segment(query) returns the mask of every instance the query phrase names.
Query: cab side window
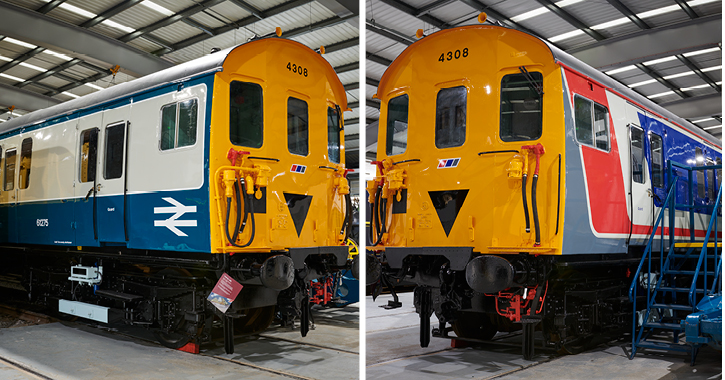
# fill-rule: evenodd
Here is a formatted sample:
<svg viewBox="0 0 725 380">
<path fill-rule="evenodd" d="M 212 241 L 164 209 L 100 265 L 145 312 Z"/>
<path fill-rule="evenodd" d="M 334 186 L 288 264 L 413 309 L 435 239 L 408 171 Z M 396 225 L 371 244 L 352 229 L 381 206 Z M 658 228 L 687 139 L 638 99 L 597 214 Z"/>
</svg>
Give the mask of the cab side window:
<svg viewBox="0 0 725 380">
<path fill-rule="evenodd" d="M 230 139 L 233 144 L 253 148 L 260 148 L 263 143 L 263 100 L 262 87 L 255 83 L 232 81 L 230 88 Z"/>
<path fill-rule="evenodd" d="M 17 149 L 13 148 L 6 151 L 5 160 L 4 181 L 4 185 L 3 187 L 5 191 L 10 191 L 14 189 L 14 182 L 15 174 Z"/>
<path fill-rule="evenodd" d="M 27 138 L 22 141 L 21 148 L 20 166 L 19 173 L 19 189 L 27 189 L 29 185 L 30 174 L 32 158 L 32 144 L 33 146 L 32 138 Z"/>
<path fill-rule="evenodd" d="M 442 89 L 437 93 L 436 108 L 435 139 L 435 144 L 437 148 L 446 148 L 462 146 L 465 141 L 466 135 L 466 118 L 467 96 L 467 88 L 463 86 Z"/>
<path fill-rule="evenodd" d="M 576 95 L 574 99 L 576 139 L 582 144 L 591 146 L 608 152 L 610 147 L 608 121 L 609 121 L 607 108 L 582 97 Z"/>
<path fill-rule="evenodd" d="M 290 153 L 303 156 L 307 156 L 309 151 L 309 133 L 308 103 L 300 99 L 290 97 L 288 100 L 287 116 L 288 122 L 288 129 L 287 133 L 288 139 L 288 149 Z"/>
<path fill-rule="evenodd" d="M 524 74 L 512 74 L 506 75 L 502 78 L 501 87 L 500 128 L 500 137 L 504 142 L 535 140 L 541 137 L 542 133 L 542 97 L 533 86 L 543 87 L 543 75 L 538 72 L 529 72 L 534 83 L 530 82 Z"/>
<path fill-rule="evenodd" d="M 645 174 L 644 167 L 645 169 L 644 140 L 644 131 L 638 127 L 632 125 L 630 126 L 631 142 L 631 153 L 632 175 L 632 181 L 643 184 L 645 181 Z"/>
<path fill-rule="evenodd" d="M 198 107 L 196 98 L 184 101 L 167 105 L 161 109 L 161 123 L 160 146 L 160 150 L 168 150 L 181 147 L 194 145 L 196 141 L 197 129 L 197 119 Z"/>
<path fill-rule="evenodd" d="M 328 151 L 329 161 L 333 163 L 340 163 L 340 134 L 342 130 L 339 111 L 337 107 L 333 108 L 328 106 L 327 110 L 328 132 Z"/>
<path fill-rule="evenodd" d="M 409 98 L 407 94 L 404 94 L 390 99 L 387 106 L 386 137 L 386 155 L 390 156 L 404 153 L 407 148 L 408 114 L 409 112 Z"/>
</svg>

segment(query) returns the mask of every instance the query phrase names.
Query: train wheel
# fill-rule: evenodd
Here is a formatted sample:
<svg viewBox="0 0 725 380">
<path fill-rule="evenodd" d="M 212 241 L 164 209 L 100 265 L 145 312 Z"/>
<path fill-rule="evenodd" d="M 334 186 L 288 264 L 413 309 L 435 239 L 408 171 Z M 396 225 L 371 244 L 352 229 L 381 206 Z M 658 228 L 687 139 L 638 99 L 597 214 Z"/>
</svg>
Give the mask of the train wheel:
<svg viewBox="0 0 725 380">
<path fill-rule="evenodd" d="M 235 333 L 241 335 L 255 334 L 266 330 L 271 324 L 275 316 L 275 306 L 273 304 L 272 306 L 268 306 L 249 309 L 245 311 L 245 316 L 234 320 Z"/>
<path fill-rule="evenodd" d="M 202 328 L 198 328 L 191 323 L 185 320 L 183 313 L 175 316 L 175 317 L 169 328 L 155 330 L 153 333 L 159 343 L 166 347 L 173 349 L 179 349 L 191 341 L 195 337 L 200 335 Z M 163 278 L 169 277 L 168 284 L 175 286 L 183 286 L 184 281 L 183 278 L 192 277 L 192 275 L 188 270 L 181 268 L 166 268 L 156 273 L 156 276 Z"/>
<path fill-rule="evenodd" d="M 458 337 L 465 338 L 483 340 L 489 340 L 494 337 L 498 329 L 491 321 L 489 314 L 470 312 L 458 312 L 457 318 L 452 324 L 453 330 Z"/>
</svg>

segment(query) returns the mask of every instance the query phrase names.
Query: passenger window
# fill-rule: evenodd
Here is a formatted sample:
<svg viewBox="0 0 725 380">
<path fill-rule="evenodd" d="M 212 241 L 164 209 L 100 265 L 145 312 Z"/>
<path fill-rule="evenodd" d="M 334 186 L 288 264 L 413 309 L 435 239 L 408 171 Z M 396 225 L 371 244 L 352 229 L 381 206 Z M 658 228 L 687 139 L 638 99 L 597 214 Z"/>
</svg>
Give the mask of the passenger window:
<svg viewBox="0 0 725 380">
<path fill-rule="evenodd" d="M 464 85 L 455 87 L 442 89 L 437 93 L 436 108 L 435 142 L 436 148 L 445 148 L 461 146 L 465 142 L 466 132 L 466 121 L 467 89 Z"/>
<path fill-rule="evenodd" d="M 386 155 L 390 156 L 404 153 L 407 148 L 408 114 L 409 112 L 409 98 L 407 94 L 403 94 L 389 100 L 387 109 L 386 134 Z"/>
<path fill-rule="evenodd" d="M 575 128 L 576 139 L 582 144 L 592 146 L 605 151 L 609 151 L 610 143 L 609 139 L 608 116 L 608 112 L 607 108 L 577 95 L 574 99 L 575 113 Z"/>
<path fill-rule="evenodd" d="M 542 97 L 533 86 L 536 85 L 543 87 L 543 75 L 538 72 L 528 72 L 535 83 L 532 85 L 524 74 L 510 74 L 503 77 L 501 84 L 500 129 L 501 140 L 506 142 L 517 141 L 535 140 L 541 137 L 542 133 Z"/>
<path fill-rule="evenodd" d="M 96 178 L 97 154 L 98 129 L 96 128 L 86 130 L 81 133 L 80 146 L 80 182 L 86 183 L 87 182 L 94 182 Z"/>
<path fill-rule="evenodd" d="M 160 146 L 160 150 L 167 150 L 181 147 L 194 145 L 196 141 L 197 121 L 197 114 L 198 108 L 196 99 L 189 100 L 169 105 L 162 107 L 161 137 Z"/>
<path fill-rule="evenodd" d="M 329 161 L 333 163 L 340 163 L 340 134 L 342 131 L 342 127 L 340 121 L 340 115 L 337 107 L 333 108 L 328 106 L 327 118 L 328 122 L 328 151 Z"/>
<path fill-rule="evenodd" d="M 703 170 L 696 170 L 696 176 L 698 195 L 699 198 L 703 199 L 706 197 L 706 193 L 705 174 Z M 705 160 L 701 148 L 697 147 L 695 149 L 696 153 L 695 162 L 697 167 L 705 166 L 704 165 Z"/>
<path fill-rule="evenodd" d="M 126 122 L 108 126 L 106 130 L 105 161 L 104 176 L 105 179 L 114 179 L 119 178 L 123 175 L 124 157 L 124 146 Z"/>
<path fill-rule="evenodd" d="M 662 138 L 658 135 L 650 132 L 650 152 L 652 164 L 652 177 L 651 179 L 653 187 L 664 188 L 664 152 L 662 144 Z"/>
<path fill-rule="evenodd" d="M 22 141 L 21 148 L 21 153 L 19 175 L 19 189 L 27 189 L 29 185 L 29 179 L 31 166 L 32 156 L 32 144 L 33 146 L 32 138 L 27 138 Z"/>
<path fill-rule="evenodd" d="M 309 146 L 308 137 L 308 103 L 302 100 L 292 97 L 288 98 L 288 133 L 288 149 L 290 153 L 304 156 L 308 155 Z"/>
<path fill-rule="evenodd" d="M 633 181 L 642 184 L 645 182 L 644 161 L 645 163 L 644 148 L 644 134 L 643 130 L 633 125 L 630 125 L 631 143 L 632 176 Z"/>
<path fill-rule="evenodd" d="M 5 164 L 4 183 L 4 187 L 3 187 L 5 191 L 10 191 L 14 189 L 14 182 L 16 162 L 17 149 L 10 149 L 6 151 Z"/>
<path fill-rule="evenodd" d="M 230 139 L 233 144 L 254 148 L 261 148 L 263 141 L 263 99 L 262 88 L 259 84 L 245 82 L 233 81 L 230 86 Z"/>
</svg>

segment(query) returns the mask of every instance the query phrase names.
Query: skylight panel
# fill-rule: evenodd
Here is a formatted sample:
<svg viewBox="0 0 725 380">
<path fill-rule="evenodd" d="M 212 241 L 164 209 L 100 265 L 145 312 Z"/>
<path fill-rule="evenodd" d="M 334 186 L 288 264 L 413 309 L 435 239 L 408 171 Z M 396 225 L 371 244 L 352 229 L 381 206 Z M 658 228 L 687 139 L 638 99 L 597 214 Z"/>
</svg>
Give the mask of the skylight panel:
<svg viewBox="0 0 725 380">
<path fill-rule="evenodd" d="M 5 37 L 4 41 L 8 42 L 21 46 L 32 49 L 36 48 L 37 46 L 9 37 Z"/>
<path fill-rule="evenodd" d="M 167 16 L 173 16 L 175 13 L 172 11 L 149 0 L 147 0 L 140 3 L 140 4 L 154 10 Z"/>
<path fill-rule="evenodd" d="M 647 98 L 652 99 L 669 95 L 672 95 L 676 93 L 673 91 L 667 91 L 665 92 L 664 92 L 647 96 Z"/>
<path fill-rule="evenodd" d="M 80 96 L 69 92 L 61 92 L 61 94 L 69 96 L 75 98 L 80 98 Z"/>
<path fill-rule="evenodd" d="M 20 82 L 24 82 L 26 80 L 24 79 L 10 75 L 4 73 L 0 73 L 0 77 L 2 77 L 6 78 Z"/>
</svg>

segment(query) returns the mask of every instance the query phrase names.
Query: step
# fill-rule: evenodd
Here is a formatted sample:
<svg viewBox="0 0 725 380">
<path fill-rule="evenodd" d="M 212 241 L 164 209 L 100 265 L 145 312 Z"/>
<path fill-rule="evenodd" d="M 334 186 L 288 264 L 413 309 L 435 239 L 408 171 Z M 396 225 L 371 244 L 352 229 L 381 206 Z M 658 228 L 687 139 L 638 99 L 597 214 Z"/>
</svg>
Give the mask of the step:
<svg viewBox="0 0 725 380">
<path fill-rule="evenodd" d="M 648 322 L 643 324 L 644 327 L 655 328 L 663 329 L 680 331 L 684 329 L 679 323 L 673 323 L 653 322 Z"/>
<path fill-rule="evenodd" d="M 690 290 L 689 286 L 688 288 L 668 287 L 661 287 L 656 289 L 657 291 L 670 292 L 674 291 L 675 292 L 688 292 L 688 294 Z M 703 293 L 706 291 L 703 289 L 695 289 L 696 294 L 697 293 Z"/>
<path fill-rule="evenodd" d="M 667 304 L 655 303 L 653 304 L 652 304 L 651 308 L 666 309 L 678 310 L 683 311 L 688 311 L 692 312 L 694 310 L 692 306 L 687 305 L 671 304 Z"/>
<path fill-rule="evenodd" d="M 142 299 L 143 297 L 139 295 L 128 294 L 110 290 L 105 290 L 99 289 L 95 291 L 95 294 L 102 297 L 124 301 L 128 302 L 136 300 Z"/>
<path fill-rule="evenodd" d="M 703 242 L 685 242 L 681 243 L 675 243 L 675 248 L 699 248 L 703 247 Z M 714 248 L 715 247 L 715 243 L 713 242 L 709 242 L 707 246 L 710 248 Z M 722 242 L 718 242 L 717 245 L 718 248 L 722 247 Z"/>
<path fill-rule="evenodd" d="M 643 341 L 635 344 L 640 348 L 647 348 L 665 350 L 683 352 L 690 352 L 690 345 L 681 345 L 677 344 L 660 342 Z"/>
</svg>

